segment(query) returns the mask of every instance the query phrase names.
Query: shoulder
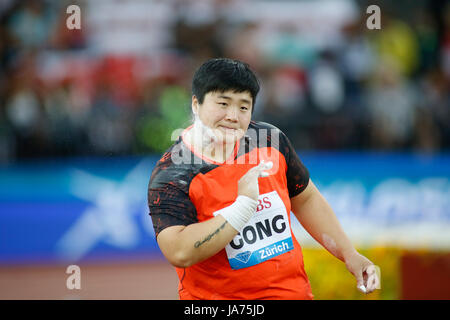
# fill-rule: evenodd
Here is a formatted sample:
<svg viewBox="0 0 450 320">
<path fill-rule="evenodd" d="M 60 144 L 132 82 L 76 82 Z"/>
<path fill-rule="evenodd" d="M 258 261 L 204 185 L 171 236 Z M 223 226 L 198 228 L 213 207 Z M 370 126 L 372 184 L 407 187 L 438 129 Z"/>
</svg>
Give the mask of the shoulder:
<svg viewBox="0 0 450 320">
<path fill-rule="evenodd" d="M 287 138 L 287 137 L 283 131 L 279 128 L 272 124 L 266 122 L 258 121 L 251 121 L 247 131 L 247 135 L 252 135 L 252 134 L 256 135 L 259 139 L 265 139 L 263 138 L 267 137 L 270 139 L 275 137 L 276 138 L 283 140 Z"/>
<path fill-rule="evenodd" d="M 178 185 L 180 181 L 185 181 L 185 178 L 189 176 L 192 169 L 191 167 L 183 163 L 179 163 L 176 161 L 174 161 L 180 152 L 185 151 L 180 149 L 183 145 L 178 139 L 170 148 L 166 150 L 162 156 L 155 165 L 150 178 L 149 188 L 157 188 L 169 184 L 174 185 Z"/>
<path fill-rule="evenodd" d="M 197 158 L 181 140 L 180 138 L 165 152 L 155 166 L 152 172 L 149 184 L 149 189 L 155 189 L 173 187 L 180 189 L 187 193 L 189 189 L 190 184 L 194 177 L 200 173 L 205 173 L 217 167 L 216 165 L 211 165 L 204 162 Z"/>
<path fill-rule="evenodd" d="M 281 130 L 277 127 L 269 123 L 260 121 L 253 121 L 253 120 L 250 122 L 249 129 L 264 129 L 273 130 L 281 132 Z"/>
<path fill-rule="evenodd" d="M 273 147 L 281 151 L 284 147 L 287 142 L 287 138 L 283 131 L 277 127 L 269 123 L 260 121 L 251 121 L 248 129 L 246 135 L 250 137 L 251 141 L 254 137 L 259 148 L 264 147 Z"/>
</svg>

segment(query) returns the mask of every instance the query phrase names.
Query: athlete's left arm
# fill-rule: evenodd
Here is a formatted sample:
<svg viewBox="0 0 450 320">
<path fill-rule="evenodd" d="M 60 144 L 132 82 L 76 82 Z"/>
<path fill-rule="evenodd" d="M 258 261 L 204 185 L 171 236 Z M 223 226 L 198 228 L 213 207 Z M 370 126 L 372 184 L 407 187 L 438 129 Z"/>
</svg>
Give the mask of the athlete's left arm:
<svg viewBox="0 0 450 320">
<path fill-rule="evenodd" d="M 355 276 L 359 290 L 365 292 L 359 288 L 362 284 L 366 289 L 366 293 L 372 292 L 379 284 L 379 280 L 374 266 L 372 262 L 357 252 L 350 240 L 345 233 L 331 207 L 310 179 L 307 187 L 299 194 L 291 198 L 291 208 L 297 218 L 307 232 L 326 249 L 337 258 L 344 262 L 348 270 Z"/>
</svg>

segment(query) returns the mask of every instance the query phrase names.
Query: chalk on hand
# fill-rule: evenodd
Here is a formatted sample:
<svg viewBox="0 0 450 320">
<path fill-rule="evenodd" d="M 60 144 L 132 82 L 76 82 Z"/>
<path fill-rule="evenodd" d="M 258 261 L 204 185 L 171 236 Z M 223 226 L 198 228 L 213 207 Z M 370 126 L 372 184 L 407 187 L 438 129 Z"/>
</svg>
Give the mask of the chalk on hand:
<svg viewBox="0 0 450 320">
<path fill-rule="evenodd" d="M 261 165 L 263 170 L 269 170 L 273 167 L 273 163 L 270 161 L 266 163 L 264 160 L 261 160 L 260 165 L 260 167 Z M 265 177 L 269 176 L 269 173 L 262 171 L 261 173 L 260 171 L 259 177 Z"/>
<path fill-rule="evenodd" d="M 360 285 L 358 288 L 364 293 L 366 293 L 366 287 L 365 289 L 364 285 Z"/>
</svg>

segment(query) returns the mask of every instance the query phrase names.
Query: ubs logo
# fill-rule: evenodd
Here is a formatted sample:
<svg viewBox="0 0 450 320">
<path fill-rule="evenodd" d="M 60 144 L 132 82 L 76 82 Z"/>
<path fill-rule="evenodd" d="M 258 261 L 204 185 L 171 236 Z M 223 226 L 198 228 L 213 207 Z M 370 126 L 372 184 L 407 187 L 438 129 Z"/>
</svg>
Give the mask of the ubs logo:
<svg viewBox="0 0 450 320">
<path fill-rule="evenodd" d="M 258 204 L 256 210 L 256 212 L 258 212 L 264 209 L 266 209 L 270 208 L 272 204 L 271 203 L 269 200 L 269 197 L 263 197 L 263 199 L 258 199 Z"/>
</svg>

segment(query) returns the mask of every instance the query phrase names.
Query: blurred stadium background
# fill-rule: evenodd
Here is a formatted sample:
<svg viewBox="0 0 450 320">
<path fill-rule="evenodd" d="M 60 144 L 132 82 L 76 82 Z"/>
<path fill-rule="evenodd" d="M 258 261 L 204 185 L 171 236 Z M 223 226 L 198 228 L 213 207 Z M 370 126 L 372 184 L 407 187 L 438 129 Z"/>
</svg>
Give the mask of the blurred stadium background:
<svg viewBox="0 0 450 320">
<path fill-rule="evenodd" d="M 450 6 L 448 1 L 381 1 L 169 0 L 95 0 L 75 1 L 1 0 L 0 11 L 0 299 L 177 299 L 177 276 L 158 250 L 146 202 L 147 183 L 154 165 L 171 141 L 172 132 L 189 124 L 190 106 L 190 80 L 195 69 L 207 58 L 225 56 L 247 61 L 263 80 L 253 119 L 270 122 L 286 132 L 357 248 L 381 268 L 381 289 L 366 297 L 357 292 L 354 280 L 343 264 L 319 246 L 296 222 L 293 228 L 304 250 L 305 264 L 316 299 L 450 299 Z M 67 290 L 65 269 L 73 263 L 81 267 L 81 290 Z M 81 30 L 66 29 L 67 7 L 74 3 L 81 7 Z M 367 7 L 373 3 L 381 8 L 381 30 L 366 29 Z"/>
</svg>

